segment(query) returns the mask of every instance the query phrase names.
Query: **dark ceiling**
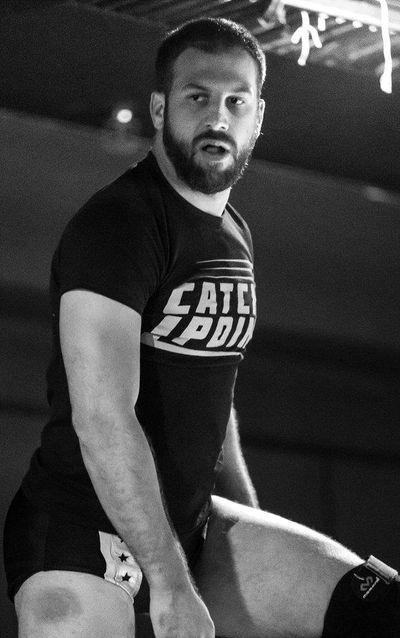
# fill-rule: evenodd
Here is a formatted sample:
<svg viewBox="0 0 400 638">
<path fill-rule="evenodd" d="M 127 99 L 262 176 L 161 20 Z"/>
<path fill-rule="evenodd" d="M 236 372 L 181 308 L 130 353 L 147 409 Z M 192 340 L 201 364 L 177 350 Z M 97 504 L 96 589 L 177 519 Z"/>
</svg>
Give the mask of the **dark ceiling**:
<svg viewBox="0 0 400 638">
<path fill-rule="evenodd" d="M 152 85 L 155 50 L 164 32 L 185 20 L 203 16 L 222 16 L 241 22 L 255 34 L 266 54 L 268 71 L 265 93 L 267 113 L 262 135 L 254 153 L 262 159 L 369 182 L 400 191 L 400 29 L 400 9 L 398 0 L 388 0 L 390 15 L 397 28 L 391 29 L 391 50 L 393 61 L 393 91 L 391 95 L 381 92 L 379 82 L 384 60 L 381 31 L 372 24 L 356 23 L 358 7 L 376 12 L 378 0 L 295 0 L 302 5 L 352 6 L 354 16 L 345 19 L 340 16 L 326 16 L 321 26 L 321 10 L 308 12 L 311 26 L 318 27 L 322 48 L 311 47 L 306 66 L 299 66 L 300 46 L 290 40 L 302 22 L 301 7 L 292 6 L 290 0 L 210 0 L 88 0 L 61 2 L 46 0 L 15 0 L 9 3 L 0 27 L 2 90 L 0 96 L 0 106 L 95 126 L 106 126 L 118 105 L 128 105 L 135 111 L 136 132 L 151 135 L 147 104 Z"/>
<path fill-rule="evenodd" d="M 242 23 L 255 34 L 264 50 L 289 57 L 295 60 L 299 58 L 299 45 L 291 42 L 292 35 L 301 24 L 301 12 L 297 7 L 281 4 L 280 16 L 281 22 L 277 18 L 279 2 L 268 0 L 211 0 L 207 2 L 191 0 L 80 0 L 81 4 L 89 5 L 103 11 L 118 13 L 172 28 L 187 20 L 204 16 L 216 16 L 229 18 Z M 381 74 L 383 61 L 382 40 L 380 29 L 367 24 L 353 25 L 354 21 L 332 16 L 324 20 L 324 31 L 318 30 L 323 47 L 319 49 L 312 46 L 308 63 L 316 63 L 377 77 Z M 400 84 L 400 33 L 393 30 L 391 36 L 391 44 L 393 63 L 393 84 Z M 388 5 L 392 15 L 395 11 L 400 23 L 400 0 L 389 0 Z M 353 5 L 369 5 L 374 9 L 378 4 L 377 0 L 353 0 Z M 310 12 L 311 24 L 318 27 L 318 12 Z"/>
</svg>

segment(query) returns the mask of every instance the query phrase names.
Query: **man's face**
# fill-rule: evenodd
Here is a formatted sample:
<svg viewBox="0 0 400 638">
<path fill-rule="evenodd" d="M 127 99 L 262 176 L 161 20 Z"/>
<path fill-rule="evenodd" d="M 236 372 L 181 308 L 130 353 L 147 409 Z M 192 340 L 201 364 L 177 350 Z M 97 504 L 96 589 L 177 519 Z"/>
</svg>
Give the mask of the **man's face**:
<svg viewBox="0 0 400 638">
<path fill-rule="evenodd" d="M 264 107 L 263 101 L 258 99 L 257 88 L 257 65 L 253 58 L 244 50 L 236 48 L 226 52 L 215 54 L 206 53 L 198 49 L 190 48 L 183 52 L 175 62 L 171 90 L 165 102 L 163 118 L 163 141 L 166 153 L 172 163 L 179 178 L 193 190 L 208 194 L 219 192 L 231 187 L 241 176 L 247 164 L 259 133 Z"/>
</svg>

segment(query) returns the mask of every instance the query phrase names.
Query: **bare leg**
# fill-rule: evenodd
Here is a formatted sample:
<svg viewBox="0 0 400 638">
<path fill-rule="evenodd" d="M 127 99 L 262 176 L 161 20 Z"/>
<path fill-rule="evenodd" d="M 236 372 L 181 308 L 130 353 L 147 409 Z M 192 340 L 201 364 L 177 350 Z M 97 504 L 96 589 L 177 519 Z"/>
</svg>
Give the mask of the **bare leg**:
<svg viewBox="0 0 400 638">
<path fill-rule="evenodd" d="M 15 600 L 19 629 L 19 638 L 134 638 L 135 629 L 133 604 L 128 594 L 119 587 L 91 574 L 63 571 L 48 571 L 35 574 L 24 583 L 17 594 Z"/>
<path fill-rule="evenodd" d="M 216 626 L 216 635 L 228 638 L 319 638 L 322 632 L 324 616 L 337 581 L 350 569 L 364 561 L 336 542 L 310 529 L 277 516 L 234 503 L 220 497 L 213 497 L 213 508 L 204 549 L 195 572 L 195 579 Z"/>
</svg>

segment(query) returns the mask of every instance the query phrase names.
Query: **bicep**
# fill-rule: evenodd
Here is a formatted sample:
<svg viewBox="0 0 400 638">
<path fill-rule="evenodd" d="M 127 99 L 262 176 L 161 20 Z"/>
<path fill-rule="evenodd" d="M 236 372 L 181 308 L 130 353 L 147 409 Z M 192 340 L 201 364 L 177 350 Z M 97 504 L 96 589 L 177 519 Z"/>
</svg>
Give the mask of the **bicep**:
<svg viewBox="0 0 400 638">
<path fill-rule="evenodd" d="M 141 317 L 137 312 L 125 305 L 104 296 L 86 290 L 72 290 L 62 295 L 60 310 L 60 336 L 62 353 L 66 371 L 75 428 L 84 427 L 84 423 L 93 420 L 93 416 L 101 422 L 112 414 L 114 419 L 117 413 L 133 413 L 139 389 L 140 362 L 140 341 Z"/>
</svg>

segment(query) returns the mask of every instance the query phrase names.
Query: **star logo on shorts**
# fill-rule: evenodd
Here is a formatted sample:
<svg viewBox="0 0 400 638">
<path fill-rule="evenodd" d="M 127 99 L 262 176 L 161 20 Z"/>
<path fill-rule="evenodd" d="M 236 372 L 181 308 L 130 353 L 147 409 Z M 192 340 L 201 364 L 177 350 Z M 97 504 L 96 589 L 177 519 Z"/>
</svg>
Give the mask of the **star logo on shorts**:
<svg viewBox="0 0 400 638">
<path fill-rule="evenodd" d="M 125 573 L 122 577 L 122 581 L 124 581 L 129 582 L 129 581 L 131 577 L 127 574 L 129 573 Z"/>
<path fill-rule="evenodd" d="M 121 562 L 126 562 L 128 558 L 128 556 L 123 553 L 120 556 L 119 554 L 119 558 Z"/>
</svg>

